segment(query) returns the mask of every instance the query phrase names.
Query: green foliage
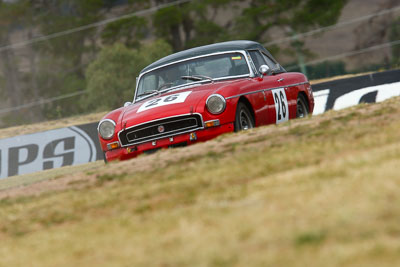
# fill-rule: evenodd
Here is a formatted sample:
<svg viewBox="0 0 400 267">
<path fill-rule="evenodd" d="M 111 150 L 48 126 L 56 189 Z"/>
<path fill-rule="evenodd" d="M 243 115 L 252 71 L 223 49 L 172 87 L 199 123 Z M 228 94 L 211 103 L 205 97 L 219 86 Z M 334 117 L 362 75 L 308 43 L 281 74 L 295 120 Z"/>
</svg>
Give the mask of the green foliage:
<svg viewBox="0 0 400 267">
<path fill-rule="evenodd" d="M 338 0 L 334 1 L 328 0 L 309 0 L 304 2 L 304 6 L 300 6 L 300 9 L 295 11 L 295 13 L 291 23 L 294 29 L 299 30 L 306 30 L 310 26 L 318 25 L 321 26 L 328 26 L 335 23 L 340 15 L 341 11 L 345 4 L 346 4 L 347 0 Z"/>
<path fill-rule="evenodd" d="M 1 120 L 3 124 L 7 125 L 7 127 L 21 125 L 25 124 L 29 124 L 31 122 L 29 118 L 28 119 L 26 114 L 14 113 L 9 113 L 1 117 Z"/>
<path fill-rule="evenodd" d="M 172 49 L 170 45 L 166 42 L 163 40 L 158 40 L 148 45 L 143 45 L 139 50 L 140 57 L 141 63 L 141 69 L 155 61 L 159 59 L 172 53 Z"/>
<path fill-rule="evenodd" d="M 169 6 L 171 7 L 164 8 L 157 11 L 154 16 L 154 20 L 156 29 L 161 35 L 167 35 L 168 31 L 169 28 L 174 27 L 178 27 L 180 23 L 184 22 L 183 21 L 183 17 L 184 15 L 182 9 L 176 6 Z"/>
<path fill-rule="evenodd" d="M 127 4 L 123 7 L 123 17 L 113 22 L 106 24 L 104 28 L 101 32 L 101 39 L 103 44 L 110 45 L 117 42 L 120 42 L 124 44 L 128 47 L 133 47 L 138 48 L 141 40 L 148 36 L 150 31 L 149 27 L 148 18 L 141 16 L 124 16 L 128 14 L 135 12 L 139 10 L 144 10 L 150 8 L 151 3 L 146 0 L 129 0 Z M 110 8 L 117 4 L 118 4 L 118 0 L 103 0 L 106 7 Z"/>
<path fill-rule="evenodd" d="M 324 241 L 326 238 L 326 233 L 324 232 L 319 232 L 309 231 L 311 232 L 306 232 L 298 235 L 295 240 L 295 244 L 299 246 L 308 245 L 317 245 Z"/>
<path fill-rule="evenodd" d="M 145 37 L 148 30 L 147 25 L 147 20 L 142 17 L 138 17 L 134 16 L 129 18 L 119 20 L 112 23 L 108 24 L 102 32 L 102 35 L 101 35 L 103 43 L 107 44 L 111 44 L 117 42 L 122 42 L 129 47 L 137 47 L 140 45 L 140 41 Z"/>
<path fill-rule="evenodd" d="M 290 37 L 298 33 L 306 31 L 311 28 L 330 25 L 336 22 L 340 14 L 343 7 L 347 0 L 330 1 L 326 0 L 321 1 L 317 0 L 282 0 L 278 1 L 272 0 L 252 0 L 247 8 L 244 8 L 240 16 L 238 16 L 234 22 L 234 26 L 232 30 L 232 36 L 235 36 L 235 39 L 248 39 L 265 43 L 274 40 L 274 36 L 267 32 L 273 27 L 278 27 Z M 291 42 L 292 49 L 296 54 L 300 63 L 304 60 L 303 56 L 308 52 L 303 46 L 301 42 Z"/>
<path fill-rule="evenodd" d="M 342 61 L 335 61 L 331 62 L 325 62 L 317 64 L 316 65 L 307 67 L 308 71 L 308 73 L 312 78 L 313 79 L 318 79 L 326 77 L 330 77 L 342 75 L 346 74 L 345 63 Z"/>
<path fill-rule="evenodd" d="M 83 104 L 90 109 L 104 110 L 108 108 L 115 108 L 122 105 L 126 101 L 132 97 L 135 84 L 135 77 L 139 70 L 137 65 L 138 59 L 138 55 L 136 51 L 128 49 L 127 47 L 121 44 L 114 44 L 116 45 L 104 49 L 100 52 L 96 60 L 90 64 L 86 72 L 88 97 L 83 99 Z"/>
<path fill-rule="evenodd" d="M 265 35 L 267 30 L 274 26 L 285 27 L 290 36 L 294 31 L 305 30 L 313 26 L 326 26 L 336 22 L 344 5 L 348 0 L 331 1 L 327 0 L 320 1 L 318 0 L 283 0 L 279 1 L 271 0 L 252 0 L 249 7 L 243 9 L 241 16 L 237 17 L 235 28 L 237 36 L 249 37 L 253 40 L 264 42 L 272 39 L 272 36 Z"/>
<path fill-rule="evenodd" d="M 398 17 L 392 24 L 390 34 L 390 41 L 395 41 L 400 40 L 400 17 Z M 395 67 L 400 67 L 400 45 L 398 44 L 392 46 L 392 65 Z"/>
<path fill-rule="evenodd" d="M 48 11 L 38 10 L 37 18 L 42 34 L 46 35 L 61 32 L 83 26 L 99 20 L 103 17 L 100 12 L 103 6 L 103 0 L 91 0 L 85 1 L 73 0 L 71 1 L 67 0 L 55 1 L 45 0 L 48 6 Z M 51 56 L 56 55 L 58 59 L 62 58 L 64 62 L 73 62 L 76 67 L 82 64 L 82 58 L 84 53 L 95 51 L 95 44 L 92 42 L 86 42 L 89 38 L 89 36 L 95 36 L 94 33 L 95 29 L 86 29 L 88 30 L 73 32 L 75 33 L 53 38 L 48 40 L 46 46 L 42 45 L 36 47 L 43 56 L 47 55 Z M 79 70 L 83 73 L 82 69 Z"/>
<path fill-rule="evenodd" d="M 78 74 L 73 72 L 69 73 L 61 73 L 63 72 L 52 73 L 51 79 L 47 78 L 46 73 L 42 71 L 38 78 L 38 84 L 42 84 L 45 86 L 46 82 L 51 82 L 52 86 L 58 89 L 53 91 L 49 91 L 47 86 L 42 88 L 48 90 L 42 90 L 41 95 L 50 97 L 51 96 L 57 97 L 56 96 L 69 94 L 75 91 L 81 91 L 85 89 L 86 85 L 86 81 Z M 76 104 L 80 96 L 73 97 L 64 99 L 51 102 L 42 106 L 42 112 L 46 119 L 57 119 L 74 115 L 82 113 L 84 110 L 77 105 Z"/>
<path fill-rule="evenodd" d="M 141 68 L 161 57 L 175 51 L 222 41 L 238 39 L 248 39 L 264 43 L 274 39 L 269 34 L 270 27 L 280 27 L 289 35 L 315 27 L 329 25 L 335 23 L 346 0 L 331 1 L 327 0 L 249 0 L 245 6 L 238 0 L 197 0 L 161 9 L 148 16 L 139 16 L 127 17 L 99 27 L 76 31 L 27 46 L 22 56 L 27 57 L 21 60 L 21 53 L 13 53 L 13 50 L 0 52 L 0 65 L 6 82 L 0 81 L 0 93 L 6 102 L 16 106 L 34 101 L 66 95 L 88 88 L 88 95 L 84 97 L 75 97 L 46 104 L 32 110 L 29 116 L 31 120 L 51 119 L 68 116 L 95 109 L 110 109 L 121 105 L 132 98 L 136 77 Z M 43 0 L 39 1 L 25 0 L 6 2 L 0 0 L 0 44 L 7 45 L 12 43 L 10 38 L 23 29 L 27 34 L 27 39 L 61 33 L 100 21 L 108 17 L 131 13 L 171 2 L 166 0 L 123 0 Z M 154 35 L 167 42 L 141 47 L 143 40 Z M 306 53 L 301 45 L 292 44 L 294 54 Z M 398 39 L 398 29 L 393 25 L 393 37 Z M 393 47 L 393 61 L 400 57 Z M 109 16 L 107 12 L 118 5 L 123 8 L 112 9 L 113 14 Z M 275 55 L 278 51 L 280 46 L 270 48 Z M 10 114 L 8 121 L 12 122 L 14 114 Z M 18 69 L 23 65 L 28 71 Z M 102 46 L 107 46 L 98 54 Z M 119 42 L 125 45 L 112 45 Z M 14 122 L 19 120 L 16 115 Z"/>
<path fill-rule="evenodd" d="M 229 40 L 230 38 L 229 34 L 226 29 L 211 21 L 206 21 L 204 22 L 197 22 L 195 26 L 196 36 L 196 38 L 194 38 L 187 42 L 186 46 L 189 47 L 193 47 L 205 45 L 223 41 Z"/>
<path fill-rule="evenodd" d="M 120 174 L 108 174 L 96 175 L 96 177 L 97 181 L 101 184 L 102 183 L 111 181 L 116 180 L 121 180 L 127 178 L 127 174 L 126 173 L 122 173 Z"/>
<path fill-rule="evenodd" d="M 3 75 L 0 74 L 0 94 L 0 98 L 5 99 L 6 95 L 5 92 L 2 91 L 1 88 L 4 88 L 5 87 L 5 83 L 6 81 Z"/>
<path fill-rule="evenodd" d="M 35 44 L 32 48 L 32 53 L 36 54 L 30 63 L 32 72 L 30 76 L 30 82 L 32 87 L 37 88 L 38 92 L 36 98 L 40 97 L 46 99 L 70 94 L 71 93 L 84 90 L 86 86 L 84 71 L 88 61 L 97 51 L 95 36 L 96 29 L 87 29 L 82 31 L 78 31 L 71 34 L 62 35 L 56 38 L 51 38 L 43 42 Z M 44 0 L 40 4 L 32 5 L 32 23 L 35 23 L 35 31 L 38 30 L 43 35 L 51 35 L 80 27 L 92 23 L 101 19 L 102 15 L 101 11 L 104 5 L 103 0 L 90 0 L 86 1 L 72 0 L 62 0 L 58 1 Z M 48 119 L 54 119 L 77 114 L 82 112 L 82 109 L 77 106 L 77 97 L 52 102 L 42 106 L 42 112 L 41 116 Z"/>
<path fill-rule="evenodd" d="M 184 49 L 234 38 L 229 34 L 229 25 L 221 25 L 221 21 L 217 23 L 218 13 L 228 6 L 232 9 L 232 4 L 237 0 L 219 0 L 217 1 L 203 0 L 201 1 L 195 1 L 177 6 L 173 6 L 158 10 L 153 16 L 153 24 L 155 28 L 155 32 L 157 36 L 166 40 L 170 43 L 174 51 L 178 51 Z"/>
<path fill-rule="evenodd" d="M 319 79 L 327 77 L 331 77 L 341 75 L 347 74 L 347 72 L 345 68 L 345 63 L 342 61 L 328 61 L 317 64 L 306 66 L 307 75 L 310 80 L 315 79 Z M 296 67 L 292 67 L 291 66 L 290 71 L 300 72 L 300 69 L 297 65 Z"/>
<path fill-rule="evenodd" d="M 28 11 L 29 6 L 27 0 L 22 0 L 15 3 L 9 3 L 0 1 L 0 39 L 1 37 L 2 32 L 3 34 L 10 30 L 9 26 L 14 26 L 20 23 L 24 20 L 24 16 Z"/>
<path fill-rule="evenodd" d="M 124 102 L 132 100 L 135 88 L 136 78 L 141 70 L 150 63 L 162 57 L 171 53 L 171 48 L 165 41 L 157 41 L 152 44 L 144 46 L 137 50 L 129 49 L 124 45 L 118 43 L 112 46 L 104 48 L 99 54 L 96 60 L 90 64 L 86 72 L 87 85 L 88 95 L 81 100 L 82 107 L 88 111 L 99 110 L 107 110 L 122 106 Z"/>
<path fill-rule="evenodd" d="M 156 30 L 157 36 L 168 41 L 175 51 L 216 42 L 237 39 L 245 39 L 257 41 L 263 43 L 273 40 L 274 36 L 271 36 L 268 31 L 274 26 L 283 29 L 289 36 L 293 35 L 297 32 L 302 32 L 314 27 L 331 25 L 337 21 L 341 11 L 347 0 L 330 1 L 326 0 L 321 1 L 315 0 L 253 0 L 249 1 L 247 7 L 235 7 L 235 3 L 241 3 L 237 0 L 221 0 L 217 1 L 205 0 L 201 0 L 170 7 L 159 10 L 154 14 L 152 22 Z M 233 11 L 233 17 L 222 24 L 220 16 L 228 8 Z M 298 55 L 307 51 L 301 51 L 304 48 L 292 44 Z"/>
<path fill-rule="evenodd" d="M 172 45 L 175 51 L 183 49 L 183 41 L 180 35 L 180 28 L 183 23 L 188 20 L 184 20 L 185 13 L 182 8 L 176 6 L 172 6 L 162 9 L 158 10 L 154 15 L 153 21 L 155 28 L 157 36 L 166 40 Z"/>
</svg>

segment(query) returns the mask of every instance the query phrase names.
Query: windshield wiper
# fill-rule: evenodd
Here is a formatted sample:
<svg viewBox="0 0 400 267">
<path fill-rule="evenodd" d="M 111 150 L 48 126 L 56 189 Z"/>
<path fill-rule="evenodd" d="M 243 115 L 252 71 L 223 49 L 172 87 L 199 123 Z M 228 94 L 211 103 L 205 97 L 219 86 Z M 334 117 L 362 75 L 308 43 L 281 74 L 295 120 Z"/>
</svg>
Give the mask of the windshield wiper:
<svg viewBox="0 0 400 267">
<path fill-rule="evenodd" d="M 181 79 L 188 80 L 196 81 L 209 80 L 213 83 L 214 81 L 211 77 L 202 75 L 193 75 L 189 76 L 181 76 Z"/>
<path fill-rule="evenodd" d="M 152 91 L 148 91 L 141 94 L 136 97 L 140 97 L 145 96 L 156 94 L 157 92 L 157 94 L 161 93 L 157 90 L 150 90 Z"/>
<path fill-rule="evenodd" d="M 146 99 L 154 95 L 160 95 L 173 89 L 174 88 L 166 88 L 168 89 L 158 90 L 154 90 L 148 91 L 144 93 L 137 95 L 135 102 L 140 101 L 144 99 Z M 160 88 L 163 88 L 163 86 L 160 86 Z M 167 84 L 165 85 L 169 85 L 171 84 Z"/>
</svg>

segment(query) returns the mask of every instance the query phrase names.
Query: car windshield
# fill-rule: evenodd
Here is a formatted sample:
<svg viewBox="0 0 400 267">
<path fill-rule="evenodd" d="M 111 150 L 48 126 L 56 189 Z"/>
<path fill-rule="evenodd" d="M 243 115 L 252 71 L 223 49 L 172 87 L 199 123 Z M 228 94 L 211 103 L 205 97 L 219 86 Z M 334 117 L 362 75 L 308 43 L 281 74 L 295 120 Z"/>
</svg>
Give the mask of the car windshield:
<svg viewBox="0 0 400 267">
<path fill-rule="evenodd" d="M 195 82 L 212 81 L 215 79 L 228 78 L 238 76 L 249 75 L 249 69 L 245 58 L 242 53 L 235 52 L 233 53 L 229 53 L 207 56 L 193 59 L 181 62 L 156 69 L 145 74 L 141 77 L 138 85 L 136 99 L 140 99 L 148 95 L 155 94 L 160 91 L 170 88 L 184 85 Z"/>
</svg>

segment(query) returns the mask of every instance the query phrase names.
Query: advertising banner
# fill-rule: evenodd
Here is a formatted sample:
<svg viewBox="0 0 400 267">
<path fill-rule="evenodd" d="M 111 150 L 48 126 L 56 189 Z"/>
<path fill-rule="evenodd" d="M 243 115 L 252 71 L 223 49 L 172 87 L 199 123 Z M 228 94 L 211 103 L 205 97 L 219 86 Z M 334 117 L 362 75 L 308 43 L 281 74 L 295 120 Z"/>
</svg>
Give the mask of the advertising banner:
<svg viewBox="0 0 400 267">
<path fill-rule="evenodd" d="M 343 79 L 312 85 L 315 101 L 314 115 L 317 115 L 331 109 L 337 110 L 356 105 L 360 103 L 369 103 L 380 102 L 392 97 L 400 95 L 400 70 L 392 70 L 390 71 L 382 72 L 350 78 Z"/>
<path fill-rule="evenodd" d="M 93 123 L 84 125 L 58 129 L 37 133 L 2 139 L 0 139 L 0 178 L 23 174 L 70 165 L 75 165 L 94 161 L 102 159 L 102 153 L 99 147 L 96 128 L 98 123 Z"/>
</svg>

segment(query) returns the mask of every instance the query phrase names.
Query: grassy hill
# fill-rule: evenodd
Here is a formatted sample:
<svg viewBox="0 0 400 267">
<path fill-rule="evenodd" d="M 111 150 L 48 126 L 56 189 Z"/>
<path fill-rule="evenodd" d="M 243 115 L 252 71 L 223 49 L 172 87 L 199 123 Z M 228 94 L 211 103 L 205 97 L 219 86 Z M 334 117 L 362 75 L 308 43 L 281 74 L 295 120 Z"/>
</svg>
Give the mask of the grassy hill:
<svg viewBox="0 0 400 267">
<path fill-rule="evenodd" d="M 105 165 L 101 162 L 52 170 L 34 174 L 4 179 L 0 183 L 0 240 L 0 266 L 7 266 L 232 266 L 395 266 L 400 264 L 400 176 L 398 170 L 400 163 L 400 97 L 377 104 L 365 104 L 338 112 L 330 111 L 325 114 L 276 126 L 268 126 L 237 134 L 224 135 L 212 141 L 184 148 L 163 151 L 131 160 Z"/>
</svg>

